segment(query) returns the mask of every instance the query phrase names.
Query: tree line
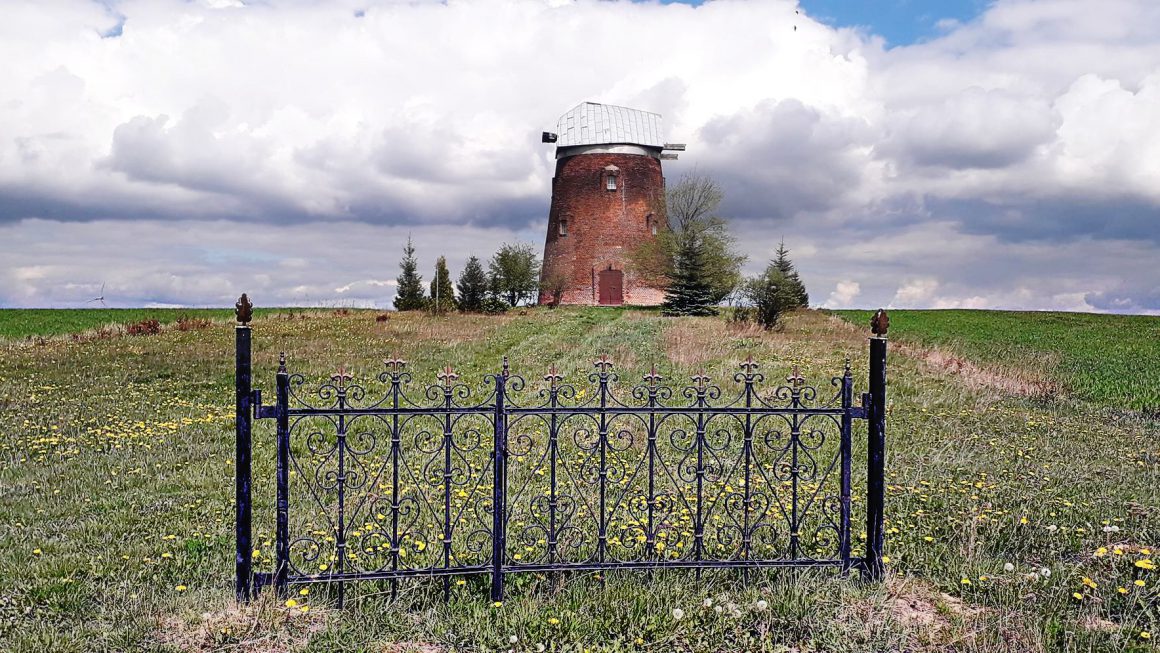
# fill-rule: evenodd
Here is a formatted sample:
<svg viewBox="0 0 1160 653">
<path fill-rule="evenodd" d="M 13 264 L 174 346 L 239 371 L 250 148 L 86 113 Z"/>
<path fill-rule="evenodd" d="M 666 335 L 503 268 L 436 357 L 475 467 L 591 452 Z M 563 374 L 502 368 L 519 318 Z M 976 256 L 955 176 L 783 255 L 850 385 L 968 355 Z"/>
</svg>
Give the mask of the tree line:
<svg viewBox="0 0 1160 653">
<path fill-rule="evenodd" d="M 734 320 L 755 322 L 766 328 L 776 327 L 783 312 L 809 306 L 808 293 L 783 241 L 762 273 L 748 279 L 740 271 L 747 259 L 730 233 L 727 220 L 717 214 L 725 195 L 719 185 L 707 175 L 691 174 L 667 189 L 658 213 L 667 216 L 668 228 L 659 231 L 656 238 L 645 241 L 630 252 L 629 264 L 640 278 L 665 288 L 664 315 L 717 315 L 723 302 L 731 305 Z M 437 257 L 434 279 L 425 290 L 412 241 L 408 238 L 400 268 L 394 305 L 397 310 L 461 311 L 494 313 L 537 301 L 541 289 L 540 262 L 533 245 L 523 243 L 505 244 L 489 259 L 486 269 L 479 258 L 471 255 L 453 286 L 444 256 Z M 565 287 L 564 277 L 555 277 L 543 281 L 543 288 L 553 306 L 559 303 Z"/>
<path fill-rule="evenodd" d="M 444 255 L 436 259 L 435 276 L 425 290 L 412 239 L 408 238 L 401 261 L 394 306 L 398 311 L 426 310 L 439 313 L 451 311 L 498 313 L 523 303 L 533 303 L 539 290 L 540 261 L 533 247 L 525 243 L 505 244 L 490 258 L 486 270 L 479 258 L 473 255 L 468 260 L 453 287 Z"/>
</svg>

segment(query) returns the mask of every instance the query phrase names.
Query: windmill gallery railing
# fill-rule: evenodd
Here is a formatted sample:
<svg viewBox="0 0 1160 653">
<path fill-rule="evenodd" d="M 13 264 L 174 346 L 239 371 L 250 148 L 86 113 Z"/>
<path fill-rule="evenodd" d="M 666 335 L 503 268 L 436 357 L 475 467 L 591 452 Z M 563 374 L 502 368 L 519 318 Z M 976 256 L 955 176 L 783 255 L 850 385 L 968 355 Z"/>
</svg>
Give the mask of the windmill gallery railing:
<svg viewBox="0 0 1160 653">
<path fill-rule="evenodd" d="M 783 566 L 828 566 L 878 579 L 882 574 L 886 320 L 881 312 L 870 340 L 870 387 L 856 407 L 850 361 L 824 398 L 795 371 L 771 389 L 752 358 L 741 363 L 733 379 L 738 391 L 728 395 L 703 374 L 678 391 L 665 385 L 655 370 L 621 393 L 612 361 L 601 356 L 584 385 L 569 384 L 552 368 L 533 388 L 504 365 L 474 388 L 448 367 L 419 392 L 408 392 L 413 380 L 404 361 L 390 357 L 377 378 L 383 392 L 371 394 L 342 369 L 317 385 L 288 370 L 284 353 L 278 368 L 275 405 L 266 406 L 251 385 L 249 302 L 242 296 L 237 325 L 236 592 L 245 601 L 266 584 L 285 596 L 291 584 L 334 583 L 340 605 L 349 581 L 389 581 L 393 591 L 401 578 L 441 577 L 445 597 L 455 576 L 490 574 L 492 600 L 502 600 L 505 574 L 536 571 L 648 568 L 749 568 Z M 251 435 L 254 418 L 276 421 L 275 559 L 272 572 L 254 573 L 252 564 Z M 852 423 L 867 419 L 864 555 L 856 556 L 851 543 L 853 455 Z"/>
</svg>

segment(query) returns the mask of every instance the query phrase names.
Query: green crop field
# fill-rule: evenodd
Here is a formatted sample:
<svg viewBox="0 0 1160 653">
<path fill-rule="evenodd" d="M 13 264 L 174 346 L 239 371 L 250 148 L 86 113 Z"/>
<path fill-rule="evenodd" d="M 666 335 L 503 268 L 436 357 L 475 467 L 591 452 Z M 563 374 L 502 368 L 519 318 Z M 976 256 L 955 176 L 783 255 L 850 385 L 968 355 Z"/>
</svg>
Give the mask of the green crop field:
<svg viewBox="0 0 1160 653">
<path fill-rule="evenodd" d="M 182 318 L 198 318 L 218 320 L 232 319 L 234 311 L 223 309 L 176 309 L 155 308 L 147 309 L 0 309 L 0 339 L 16 339 L 52 336 L 64 334 L 82 333 L 106 327 L 120 332 L 125 326 L 154 318 L 164 325 L 171 324 Z"/>
<path fill-rule="evenodd" d="M 333 589 L 318 584 L 281 601 L 269 593 L 241 608 L 233 602 L 233 328 L 226 319 L 134 337 L 116 329 L 100 337 L 66 335 L 111 323 L 104 312 L 5 313 L 0 344 L 0 650 L 23 651 L 695 651 L 1148 651 L 1160 637 L 1160 436 L 1154 413 L 1114 408 L 1153 406 L 1157 377 L 1137 359 L 1156 361 L 1156 321 L 1132 318 L 1032 314 L 897 311 L 892 316 L 887 435 L 887 580 L 877 585 L 825 571 L 688 571 L 510 575 L 504 603 L 492 605 L 483 577 L 456 578 L 446 605 L 439 580 L 405 581 L 393 602 L 385 584 L 351 586 L 346 608 L 335 608 Z M 866 313 L 845 314 L 854 323 L 813 310 L 792 314 L 778 333 L 734 326 L 722 318 L 666 318 L 649 311 L 563 308 L 497 316 L 394 314 L 381 323 L 371 311 L 262 312 L 253 320 L 255 383 L 271 401 L 278 351 L 286 350 L 291 368 L 317 383 L 341 364 L 370 386 L 389 355 L 406 358 L 417 386 L 435 382 L 435 373 L 449 363 L 468 381 L 496 371 L 504 354 L 533 389 L 550 366 L 583 385 L 595 357 L 606 352 L 615 362 L 623 387 L 639 381 L 653 364 L 676 387 L 702 371 L 730 390 L 737 362 L 752 354 L 772 385 L 798 367 L 822 392 L 850 356 L 858 394 L 866 390 Z M 265 421 L 255 429 L 255 565 L 268 572 L 273 555 L 274 433 Z M 939 364 L 927 351 L 937 347 L 953 352 L 955 365 Z M 855 429 L 855 453 L 864 456 L 865 428 Z"/>
<path fill-rule="evenodd" d="M 958 310 L 891 310 L 891 337 L 902 342 L 931 347 L 946 347 L 974 361 L 1022 375 L 1039 375 L 1056 383 L 1063 392 L 1105 407 L 1160 412 L 1160 317 L 1071 313 Z M 836 311 L 857 325 L 868 324 L 872 311 Z"/>
</svg>

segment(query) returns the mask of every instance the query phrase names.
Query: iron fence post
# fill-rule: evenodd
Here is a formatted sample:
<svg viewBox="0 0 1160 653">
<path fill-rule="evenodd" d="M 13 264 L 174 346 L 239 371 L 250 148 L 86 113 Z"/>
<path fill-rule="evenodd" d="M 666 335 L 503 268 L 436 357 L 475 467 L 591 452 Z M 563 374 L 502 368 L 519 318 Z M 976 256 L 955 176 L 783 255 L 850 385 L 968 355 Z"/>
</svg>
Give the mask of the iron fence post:
<svg viewBox="0 0 1160 653">
<path fill-rule="evenodd" d="M 244 293 L 236 304 L 235 351 L 236 428 L 235 451 L 235 584 L 236 596 L 239 601 L 248 601 L 252 595 L 252 505 L 251 501 L 252 483 L 252 395 L 251 330 L 248 324 L 251 316 L 251 304 Z"/>
<path fill-rule="evenodd" d="M 870 339 L 869 382 L 870 398 L 868 432 L 867 509 L 865 574 L 869 580 L 881 580 L 884 574 L 883 562 L 885 474 L 884 468 L 885 448 L 886 382 L 887 333 L 889 320 L 885 311 L 880 309 L 875 315 L 872 324 L 873 335 Z"/>
<path fill-rule="evenodd" d="M 504 529 L 505 520 L 506 450 L 506 433 L 505 396 L 508 367 L 505 356 L 503 371 L 495 377 L 496 388 L 495 399 L 493 460 L 494 483 L 493 488 L 493 516 L 492 533 L 493 547 L 491 599 L 495 602 L 503 601 L 504 591 L 503 559 L 506 548 Z"/>
<path fill-rule="evenodd" d="M 289 460 L 289 425 L 288 414 L 289 392 L 289 376 L 286 366 L 285 352 L 280 354 L 278 371 L 276 377 L 276 448 L 276 544 L 274 582 L 276 592 L 279 597 L 284 597 L 288 592 L 289 554 L 288 512 Z"/>
<path fill-rule="evenodd" d="M 851 520 L 852 428 L 853 414 L 853 383 L 850 359 L 847 357 L 841 384 L 841 403 L 843 411 L 841 421 L 840 448 L 840 519 L 839 547 L 843 573 L 847 572 L 851 565 L 851 544 L 850 540 Z"/>
</svg>

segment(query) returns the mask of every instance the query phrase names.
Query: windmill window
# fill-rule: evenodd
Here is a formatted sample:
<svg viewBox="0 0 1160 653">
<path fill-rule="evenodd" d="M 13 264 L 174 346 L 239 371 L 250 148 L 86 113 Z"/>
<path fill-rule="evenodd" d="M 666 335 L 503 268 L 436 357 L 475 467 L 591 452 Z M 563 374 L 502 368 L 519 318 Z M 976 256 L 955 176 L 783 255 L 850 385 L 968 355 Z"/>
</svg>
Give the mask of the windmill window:
<svg viewBox="0 0 1160 653">
<path fill-rule="evenodd" d="M 653 236 L 657 235 L 657 227 L 655 222 L 653 218 L 653 214 L 646 214 L 646 228 L 650 231 Z"/>
<path fill-rule="evenodd" d="M 617 190 L 617 177 L 620 169 L 613 165 L 609 165 L 604 168 L 604 186 L 606 190 L 611 191 Z"/>
<path fill-rule="evenodd" d="M 617 183 L 616 176 L 612 174 L 609 174 L 606 179 L 606 189 L 610 191 L 615 191 L 617 188 Z"/>
<path fill-rule="evenodd" d="M 567 236 L 567 220 L 560 220 L 558 224 L 558 232 L 559 236 Z"/>
</svg>

